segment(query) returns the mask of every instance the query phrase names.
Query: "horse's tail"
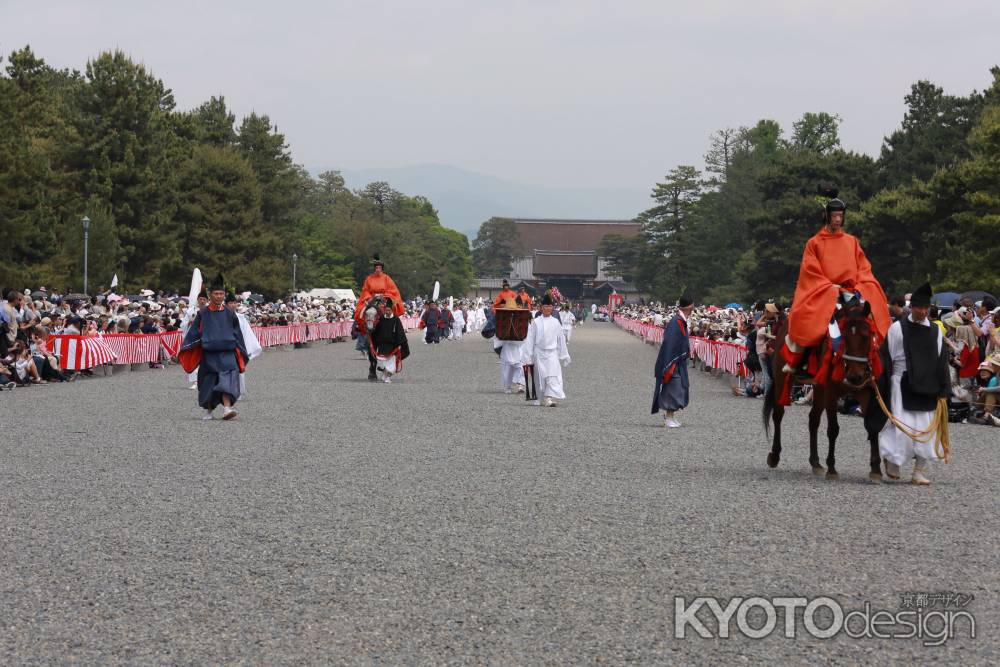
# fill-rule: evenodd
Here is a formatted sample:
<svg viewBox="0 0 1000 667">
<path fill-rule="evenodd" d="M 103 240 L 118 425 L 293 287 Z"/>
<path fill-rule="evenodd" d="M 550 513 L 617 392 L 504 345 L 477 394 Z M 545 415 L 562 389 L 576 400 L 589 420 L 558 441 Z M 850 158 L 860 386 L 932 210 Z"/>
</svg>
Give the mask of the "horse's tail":
<svg viewBox="0 0 1000 667">
<path fill-rule="evenodd" d="M 770 429 L 772 417 L 775 405 L 776 388 L 777 382 L 772 380 L 768 389 L 764 395 L 764 403 L 762 411 L 763 424 L 766 436 L 769 438 L 771 434 Z"/>
</svg>

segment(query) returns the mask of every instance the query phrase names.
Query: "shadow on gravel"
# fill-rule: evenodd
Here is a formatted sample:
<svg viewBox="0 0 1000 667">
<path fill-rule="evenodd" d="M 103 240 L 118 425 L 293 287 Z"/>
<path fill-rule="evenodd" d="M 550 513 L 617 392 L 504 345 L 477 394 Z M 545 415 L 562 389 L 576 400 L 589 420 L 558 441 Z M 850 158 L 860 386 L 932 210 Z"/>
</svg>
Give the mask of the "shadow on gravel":
<svg viewBox="0 0 1000 667">
<path fill-rule="evenodd" d="M 867 476 L 861 477 L 846 476 L 839 470 L 840 478 L 836 480 L 826 480 L 823 475 L 814 475 L 808 465 L 803 465 L 801 470 L 790 468 L 786 470 L 772 470 L 765 467 L 744 470 L 739 476 L 767 482 L 800 484 L 805 483 L 813 484 L 836 485 L 869 486 L 874 488 L 881 485 L 871 483 Z M 883 482 L 882 486 L 889 486 Z"/>
</svg>

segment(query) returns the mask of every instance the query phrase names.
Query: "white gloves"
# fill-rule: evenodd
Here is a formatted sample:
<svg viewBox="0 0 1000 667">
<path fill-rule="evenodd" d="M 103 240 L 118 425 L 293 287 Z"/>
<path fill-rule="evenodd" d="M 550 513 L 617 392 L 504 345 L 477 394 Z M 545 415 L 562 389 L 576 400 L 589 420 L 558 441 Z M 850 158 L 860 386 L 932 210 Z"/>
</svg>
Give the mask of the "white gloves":
<svg viewBox="0 0 1000 667">
<path fill-rule="evenodd" d="M 571 362 L 571 358 L 568 356 L 562 359 L 561 358 L 561 362 L 563 367 L 567 367 L 569 366 Z"/>
</svg>

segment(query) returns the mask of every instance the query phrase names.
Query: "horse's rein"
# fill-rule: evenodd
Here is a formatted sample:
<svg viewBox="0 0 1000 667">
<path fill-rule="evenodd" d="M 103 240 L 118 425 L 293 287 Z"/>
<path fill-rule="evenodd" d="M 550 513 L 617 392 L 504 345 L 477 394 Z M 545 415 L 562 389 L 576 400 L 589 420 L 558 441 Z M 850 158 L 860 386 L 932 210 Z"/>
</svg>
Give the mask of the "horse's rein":
<svg viewBox="0 0 1000 667">
<path fill-rule="evenodd" d="M 861 357 L 847 354 L 846 351 L 840 355 L 840 360 L 864 364 L 866 377 L 860 385 L 855 385 L 849 382 L 846 377 L 840 382 L 846 387 L 854 391 L 859 391 L 865 388 L 873 379 L 870 359 L 867 357 Z M 846 330 L 849 324 L 862 323 L 868 328 L 868 336 L 870 339 L 871 333 L 871 322 L 868 317 L 856 316 L 847 316 L 845 313 L 842 330 Z"/>
</svg>

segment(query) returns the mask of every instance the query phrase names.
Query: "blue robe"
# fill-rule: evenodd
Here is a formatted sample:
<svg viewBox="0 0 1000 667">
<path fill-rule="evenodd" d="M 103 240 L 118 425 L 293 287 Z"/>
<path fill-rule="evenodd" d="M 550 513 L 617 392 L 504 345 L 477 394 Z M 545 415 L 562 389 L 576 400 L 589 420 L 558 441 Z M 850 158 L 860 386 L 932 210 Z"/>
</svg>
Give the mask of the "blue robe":
<svg viewBox="0 0 1000 667">
<path fill-rule="evenodd" d="M 676 315 L 667 323 L 654 370 L 655 378 L 655 390 L 651 413 L 656 413 L 661 409 L 668 411 L 675 411 L 685 408 L 689 401 L 689 382 L 687 362 L 690 350 L 686 323 L 680 315 Z M 664 372 L 673 366 L 673 372 L 668 383 L 664 383 L 662 379 Z"/>
<path fill-rule="evenodd" d="M 240 354 L 245 364 L 249 359 L 237 315 L 227 308 L 215 311 L 206 306 L 199 311 L 185 337 L 182 350 L 198 345 L 202 347 L 202 357 L 198 369 L 198 403 L 202 408 L 211 410 L 221 404 L 223 395 L 228 394 L 234 403 L 240 398 L 240 369 L 236 354 Z"/>
<path fill-rule="evenodd" d="M 439 327 L 442 319 L 442 313 L 434 308 L 428 308 L 421 317 L 426 329 L 425 334 L 425 340 L 428 344 L 435 343 L 439 343 L 440 337 Z"/>
</svg>

